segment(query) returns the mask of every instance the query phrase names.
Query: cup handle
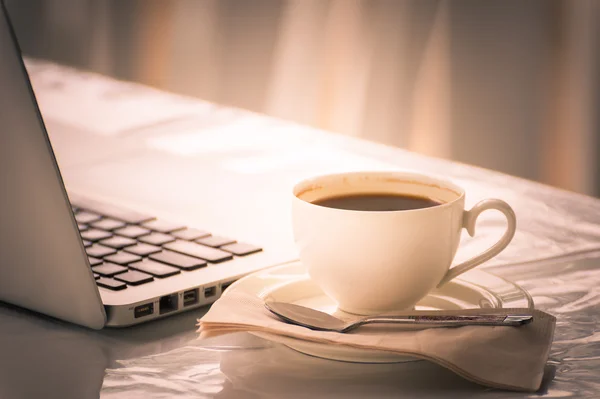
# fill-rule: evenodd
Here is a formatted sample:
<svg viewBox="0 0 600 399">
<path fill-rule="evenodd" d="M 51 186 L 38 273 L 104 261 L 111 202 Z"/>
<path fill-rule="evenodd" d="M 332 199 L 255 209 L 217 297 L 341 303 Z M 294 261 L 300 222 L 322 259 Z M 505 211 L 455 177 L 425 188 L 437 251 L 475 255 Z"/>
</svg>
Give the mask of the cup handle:
<svg viewBox="0 0 600 399">
<path fill-rule="evenodd" d="M 463 273 L 494 257 L 507 247 L 514 235 L 516 230 L 516 216 L 512 208 L 504 201 L 497 199 L 488 199 L 478 202 L 470 211 L 465 211 L 463 215 L 463 226 L 472 238 L 475 233 L 475 227 L 478 216 L 484 211 L 492 209 L 502 212 L 506 217 L 508 224 L 507 228 L 503 236 L 491 247 L 479 255 L 472 258 L 450 269 L 438 284 L 438 288 Z"/>
</svg>

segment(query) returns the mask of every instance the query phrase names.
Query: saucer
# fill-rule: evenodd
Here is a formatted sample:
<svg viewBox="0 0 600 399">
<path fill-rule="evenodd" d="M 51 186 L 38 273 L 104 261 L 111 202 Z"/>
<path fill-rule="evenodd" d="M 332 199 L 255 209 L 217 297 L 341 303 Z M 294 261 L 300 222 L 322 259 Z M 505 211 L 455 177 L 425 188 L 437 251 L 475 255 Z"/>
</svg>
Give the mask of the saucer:
<svg viewBox="0 0 600 399">
<path fill-rule="evenodd" d="M 416 305 L 416 310 L 442 310 L 484 308 L 534 308 L 533 300 L 527 292 L 516 284 L 481 270 L 471 270 L 439 288 L 432 291 Z M 338 310 L 336 302 L 327 296 L 323 292 L 310 278 L 305 268 L 298 261 L 254 273 L 239 280 L 228 288 L 222 295 L 227 295 L 237 291 L 242 291 L 256 295 L 264 300 L 281 301 L 305 306 L 331 314 L 346 320 L 358 317 Z M 409 361 L 417 359 L 383 351 L 369 350 L 310 342 L 282 336 L 251 332 L 256 336 L 281 343 L 297 351 L 310 355 L 328 359 L 364 363 L 385 363 Z"/>
</svg>

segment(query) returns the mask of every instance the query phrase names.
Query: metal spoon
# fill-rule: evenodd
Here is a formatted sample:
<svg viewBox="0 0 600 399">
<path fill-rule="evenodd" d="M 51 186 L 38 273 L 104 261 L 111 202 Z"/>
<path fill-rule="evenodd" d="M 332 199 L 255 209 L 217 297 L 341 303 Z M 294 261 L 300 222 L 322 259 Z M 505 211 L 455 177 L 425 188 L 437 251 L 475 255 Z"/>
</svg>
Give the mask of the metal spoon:
<svg viewBox="0 0 600 399">
<path fill-rule="evenodd" d="M 533 319 L 532 314 L 487 314 L 483 313 L 471 315 L 423 315 L 379 316 L 369 317 L 349 323 L 323 312 L 303 306 L 281 302 L 269 301 L 264 304 L 267 309 L 287 322 L 314 330 L 344 333 L 366 324 L 377 323 L 385 323 L 409 325 L 423 325 L 427 327 L 455 327 L 471 325 L 494 326 L 519 326 L 530 323 Z"/>
</svg>

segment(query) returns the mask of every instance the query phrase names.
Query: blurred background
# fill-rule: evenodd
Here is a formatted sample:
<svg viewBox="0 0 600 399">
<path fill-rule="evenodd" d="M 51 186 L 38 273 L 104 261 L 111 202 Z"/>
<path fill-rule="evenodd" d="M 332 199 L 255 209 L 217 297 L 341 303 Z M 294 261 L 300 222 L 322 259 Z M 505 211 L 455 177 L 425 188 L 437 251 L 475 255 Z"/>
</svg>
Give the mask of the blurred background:
<svg viewBox="0 0 600 399">
<path fill-rule="evenodd" d="M 6 0 L 21 44 L 26 54 L 222 104 L 239 107 L 349 135 L 361 137 L 425 154 L 482 166 L 590 195 L 600 196 L 600 0 L 514 0 L 492 1 L 468 0 L 36 0 Z"/>
</svg>

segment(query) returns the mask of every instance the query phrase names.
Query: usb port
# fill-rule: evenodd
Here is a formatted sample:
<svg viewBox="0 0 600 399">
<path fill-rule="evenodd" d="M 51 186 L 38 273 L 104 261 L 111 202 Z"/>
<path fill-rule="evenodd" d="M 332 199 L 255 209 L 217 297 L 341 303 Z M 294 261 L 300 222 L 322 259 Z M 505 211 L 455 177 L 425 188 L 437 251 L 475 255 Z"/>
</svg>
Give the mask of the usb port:
<svg viewBox="0 0 600 399">
<path fill-rule="evenodd" d="M 216 295 L 216 288 L 217 287 L 214 286 L 210 287 L 204 288 L 204 297 L 207 298 L 212 297 Z"/>
<path fill-rule="evenodd" d="M 223 283 L 221 286 L 221 292 L 225 292 L 226 289 L 236 281 L 228 281 L 230 282 Z"/>
<path fill-rule="evenodd" d="M 183 295 L 183 305 L 184 307 L 192 305 L 197 304 L 199 300 L 199 290 L 197 289 L 193 289 L 191 290 L 185 291 Z"/>
<path fill-rule="evenodd" d="M 137 318 L 153 314 L 154 310 L 154 304 L 152 303 L 148 303 L 146 304 L 140 305 L 134 308 L 134 318 Z"/>
</svg>

